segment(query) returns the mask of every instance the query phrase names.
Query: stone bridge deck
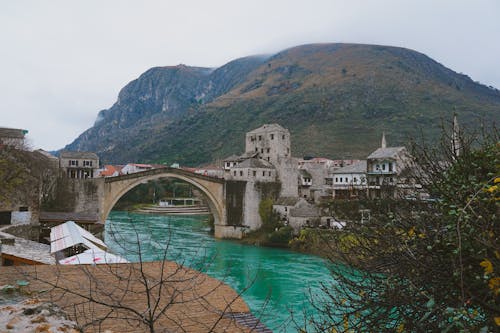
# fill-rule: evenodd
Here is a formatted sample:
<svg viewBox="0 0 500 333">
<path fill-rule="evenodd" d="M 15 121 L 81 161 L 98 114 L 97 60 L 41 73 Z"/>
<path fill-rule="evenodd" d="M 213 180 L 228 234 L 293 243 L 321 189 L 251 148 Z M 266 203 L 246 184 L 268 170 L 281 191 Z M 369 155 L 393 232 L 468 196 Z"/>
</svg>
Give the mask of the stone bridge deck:
<svg viewBox="0 0 500 333">
<path fill-rule="evenodd" d="M 177 168 L 164 167 L 162 168 L 157 168 L 145 171 L 142 171 L 134 173 L 112 177 L 105 177 L 105 183 L 111 183 L 119 181 L 128 180 L 150 176 L 166 174 L 164 173 L 168 172 L 193 178 L 201 179 L 206 181 L 210 181 L 218 183 L 224 183 L 225 181 L 224 179 L 197 174 L 192 172 Z"/>
</svg>

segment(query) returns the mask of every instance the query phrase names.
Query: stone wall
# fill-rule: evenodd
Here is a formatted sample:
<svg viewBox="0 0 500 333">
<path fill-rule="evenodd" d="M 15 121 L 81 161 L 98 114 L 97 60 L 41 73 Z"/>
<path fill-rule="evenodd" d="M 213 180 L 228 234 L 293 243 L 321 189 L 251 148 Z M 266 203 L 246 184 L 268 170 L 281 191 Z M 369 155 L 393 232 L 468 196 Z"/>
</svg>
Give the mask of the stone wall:
<svg viewBox="0 0 500 333">
<path fill-rule="evenodd" d="M 244 203 L 243 210 L 244 208 L 244 225 L 253 230 L 259 229 L 262 225 L 262 220 L 259 214 L 259 206 L 261 201 L 265 199 L 271 199 L 276 200 L 281 190 L 281 182 L 260 182 L 248 181 L 246 185 Z"/>
<path fill-rule="evenodd" d="M 246 182 L 236 181 L 226 181 L 226 185 L 225 189 L 226 193 L 226 210 L 227 224 L 233 226 L 240 226 L 244 224 L 243 217 L 243 211 L 245 194 L 246 186 Z"/>
<path fill-rule="evenodd" d="M 299 176 L 298 169 L 298 159 L 294 158 L 279 158 L 276 166 L 278 173 L 279 179 L 281 183 L 281 190 L 280 197 L 298 197 L 298 180 Z"/>
<path fill-rule="evenodd" d="M 104 178 L 88 179 L 71 179 L 61 175 L 57 180 L 56 184 L 50 196 L 42 203 L 42 210 L 46 211 L 59 212 L 89 213 L 98 216 L 100 209 L 100 204 L 104 183 Z"/>
<path fill-rule="evenodd" d="M 17 237 L 39 242 L 40 228 L 38 225 L 28 224 L 24 224 L 22 225 L 14 225 L 10 227 L 3 230 L 4 232 Z"/>
<path fill-rule="evenodd" d="M 32 220 L 32 215 L 31 211 L 13 211 L 12 213 L 11 220 L 11 224 L 13 225 L 30 224 Z"/>
</svg>

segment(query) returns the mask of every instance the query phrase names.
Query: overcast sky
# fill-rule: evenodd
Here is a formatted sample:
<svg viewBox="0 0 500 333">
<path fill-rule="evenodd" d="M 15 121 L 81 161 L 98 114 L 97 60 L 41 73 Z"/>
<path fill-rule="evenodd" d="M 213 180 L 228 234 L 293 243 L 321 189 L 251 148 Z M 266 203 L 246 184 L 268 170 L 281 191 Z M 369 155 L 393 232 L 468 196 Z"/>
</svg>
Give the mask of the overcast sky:
<svg viewBox="0 0 500 333">
<path fill-rule="evenodd" d="M 319 42 L 346 42 L 380 44 L 406 47 L 424 53 L 453 70 L 467 74 L 474 80 L 500 88 L 500 0 L 304 0 L 300 1 L 290 0 L 199 0 L 164 1 L 86 0 L 79 1 L 55 0 L 10 1 L 0 0 L 0 127 L 27 128 L 34 147 L 50 150 L 62 148 L 91 126 L 100 110 L 109 108 L 115 101 L 120 89 L 150 67 L 179 64 L 218 67 L 235 58 L 255 54 L 272 53 L 296 45 Z"/>
</svg>

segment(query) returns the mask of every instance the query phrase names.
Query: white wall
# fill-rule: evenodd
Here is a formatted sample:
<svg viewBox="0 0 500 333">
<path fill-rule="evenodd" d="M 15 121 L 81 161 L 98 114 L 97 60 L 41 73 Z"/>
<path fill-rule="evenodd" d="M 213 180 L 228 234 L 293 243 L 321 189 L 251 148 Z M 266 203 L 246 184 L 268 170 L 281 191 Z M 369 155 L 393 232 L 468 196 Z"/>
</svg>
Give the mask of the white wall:
<svg viewBox="0 0 500 333">
<path fill-rule="evenodd" d="M 14 225 L 25 224 L 29 224 L 32 216 L 30 211 L 22 211 L 24 212 L 18 211 L 13 211 L 11 214 L 11 224 Z"/>
<path fill-rule="evenodd" d="M 350 174 L 334 174 L 333 177 L 333 184 L 336 185 L 362 185 L 366 184 L 366 175 L 364 174 L 352 174 L 348 173 Z"/>
</svg>

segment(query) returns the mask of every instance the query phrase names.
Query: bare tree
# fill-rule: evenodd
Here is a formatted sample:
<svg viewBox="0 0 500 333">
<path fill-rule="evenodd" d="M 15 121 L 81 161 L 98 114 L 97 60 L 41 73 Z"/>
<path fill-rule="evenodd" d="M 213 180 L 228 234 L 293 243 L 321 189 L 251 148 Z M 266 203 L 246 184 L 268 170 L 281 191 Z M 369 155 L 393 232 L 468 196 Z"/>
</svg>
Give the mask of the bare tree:
<svg viewBox="0 0 500 333">
<path fill-rule="evenodd" d="M 240 297 L 252 284 L 237 293 L 223 282 L 209 277 L 200 271 L 188 269 L 180 258 L 175 258 L 178 262 L 168 260 L 170 238 L 159 250 L 160 261 L 146 262 L 144 255 L 145 238 L 135 229 L 135 241 L 131 244 L 118 232 L 111 233 L 114 241 L 125 249 L 127 254 L 136 259 L 135 263 L 121 264 L 80 265 L 76 267 L 63 266 L 51 267 L 37 267 L 21 270 L 25 278 L 31 282 L 31 289 L 47 289 L 46 297 L 62 307 L 77 324 L 81 332 L 103 332 L 107 329 L 122 332 L 187 332 L 191 331 L 216 332 L 228 332 L 251 331 L 257 327 L 262 328 L 262 324 L 254 317 L 250 326 L 243 324 L 251 318 L 248 308 Z M 203 257 L 197 268 L 208 269 L 211 264 L 211 258 Z"/>
</svg>

